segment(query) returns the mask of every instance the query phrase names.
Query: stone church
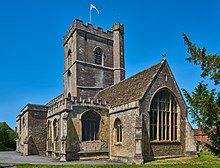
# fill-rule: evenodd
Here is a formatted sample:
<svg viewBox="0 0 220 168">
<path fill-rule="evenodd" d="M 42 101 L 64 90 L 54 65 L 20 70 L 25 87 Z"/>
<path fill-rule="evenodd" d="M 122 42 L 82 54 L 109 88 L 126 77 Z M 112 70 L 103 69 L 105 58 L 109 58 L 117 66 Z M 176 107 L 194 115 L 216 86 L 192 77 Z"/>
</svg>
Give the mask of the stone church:
<svg viewBox="0 0 220 168">
<path fill-rule="evenodd" d="M 188 122 L 186 105 L 168 63 L 166 59 L 126 79 L 125 78 L 124 51 L 124 26 L 119 23 L 112 26 L 112 30 L 103 31 L 99 26 L 95 28 L 90 24 L 84 25 L 81 20 L 76 19 L 63 38 L 64 56 L 64 71 L 63 75 L 64 83 L 64 92 L 46 104 L 45 105 L 27 104 L 16 118 L 17 144 L 17 151 L 25 155 L 40 154 L 44 154 L 58 160 L 63 161 L 90 159 L 106 159 L 139 164 L 156 158 L 175 157 L 195 154 L 196 150 L 192 127 Z"/>
</svg>

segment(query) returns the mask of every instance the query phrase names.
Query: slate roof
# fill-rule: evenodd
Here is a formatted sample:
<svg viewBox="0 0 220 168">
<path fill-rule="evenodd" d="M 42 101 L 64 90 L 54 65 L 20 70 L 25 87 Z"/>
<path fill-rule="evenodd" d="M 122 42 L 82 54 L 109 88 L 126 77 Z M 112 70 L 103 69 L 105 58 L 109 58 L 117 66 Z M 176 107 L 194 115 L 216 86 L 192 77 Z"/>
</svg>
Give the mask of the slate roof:
<svg viewBox="0 0 220 168">
<path fill-rule="evenodd" d="M 16 121 L 18 118 L 19 120 L 21 116 L 29 110 L 31 110 L 41 112 L 45 112 L 49 109 L 48 108 L 46 105 L 32 104 L 27 104 L 20 112 L 20 114 L 16 117 Z"/>
<path fill-rule="evenodd" d="M 119 82 L 119 83 L 109 87 L 99 92 L 96 96 L 97 99 L 105 100 L 105 101 L 109 102 L 110 105 L 114 107 L 122 104 L 131 102 L 136 100 L 140 100 L 143 96 L 147 89 L 149 87 L 155 76 L 158 72 L 163 64 L 167 60 L 164 60 L 159 63 L 147 69 Z"/>
</svg>

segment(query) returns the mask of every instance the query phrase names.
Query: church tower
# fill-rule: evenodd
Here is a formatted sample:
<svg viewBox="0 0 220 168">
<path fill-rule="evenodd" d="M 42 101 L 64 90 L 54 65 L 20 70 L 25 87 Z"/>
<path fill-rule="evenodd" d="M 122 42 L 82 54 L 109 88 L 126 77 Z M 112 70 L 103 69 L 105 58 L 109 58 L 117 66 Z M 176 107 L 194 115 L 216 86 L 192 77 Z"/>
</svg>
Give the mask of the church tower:
<svg viewBox="0 0 220 168">
<path fill-rule="evenodd" d="M 90 24 L 84 25 L 81 20 L 76 19 L 73 24 L 70 26 L 69 30 L 64 37 L 64 91 L 64 97 L 93 97 L 101 90 L 105 88 L 115 84 L 119 82 L 125 78 L 124 55 L 124 26 L 119 23 L 112 26 L 112 31 L 107 30 L 105 33 L 99 26 L 95 28 Z"/>
</svg>

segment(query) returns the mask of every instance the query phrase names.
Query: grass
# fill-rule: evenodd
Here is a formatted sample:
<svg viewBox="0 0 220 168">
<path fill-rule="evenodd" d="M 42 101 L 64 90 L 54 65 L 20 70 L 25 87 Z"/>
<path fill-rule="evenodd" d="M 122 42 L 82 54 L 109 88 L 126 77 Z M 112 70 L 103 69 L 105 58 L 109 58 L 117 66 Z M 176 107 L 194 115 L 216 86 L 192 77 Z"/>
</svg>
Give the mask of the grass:
<svg viewBox="0 0 220 168">
<path fill-rule="evenodd" d="M 146 163 L 146 165 L 163 164 L 170 164 L 168 163 L 177 164 L 219 164 L 218 166 L 220 167 L 220 158 L 215 156 L 212 154 L 208 152 L 202 152 L 200 155 L 200 157 L 188 157 L 174 158 L 161 160 L 157 160 L 152 162 Z"/>
<path fill-rule="evenodd" d="M 162 165 L 20 165 L 15 167 L 18 168 L 61 168 L 59 167 L 66 168 L 219 168 L 220 166 L 220 165 L 214 164 L 196 164 L 192 165 L 188 164 L 189 165 L 183 164 L 185 165 L 173 164 L 166 164 Z"/>
<path fill-rule="evenodd" d="M 58 167 L 67 168 L 220 168 L 220 158 L 213 156 L 211 153 L 207 152 L 203 152 L 200 157 L 185 157 L 168 159 L 152 161 L 153 162 L 149 162 L 143 165 L 36 165 L 22 164 L 14 165 L 18 168 L 60 168 Z"/>
</svg>

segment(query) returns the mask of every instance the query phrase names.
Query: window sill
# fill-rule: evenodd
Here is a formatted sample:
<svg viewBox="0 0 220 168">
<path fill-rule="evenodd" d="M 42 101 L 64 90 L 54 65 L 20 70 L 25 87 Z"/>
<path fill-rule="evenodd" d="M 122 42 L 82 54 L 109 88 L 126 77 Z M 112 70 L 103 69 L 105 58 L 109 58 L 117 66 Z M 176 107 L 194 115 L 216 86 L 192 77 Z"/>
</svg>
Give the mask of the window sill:
<svg viewBox="0 0 220 168">
<path fill-rule="evenodd" d="M 181 144 L 180 141 L 176 140 L 176 141 L 162 140 L 164 141 L 150 141 L 150 144 L 156 144 L 154 145 L 159 144 L 167 144 L 176 145 L 180 145 Z"/>
<path fill-rule="evenodd" d="M 114 146 L 122 146 L 122 142 L 118 142 L 114 144 L 116 145 Z"/>
<path fill-rule="evenodd" d="M 102 141 L 100 140 L 86 140 L 82 141 L 82 143 L 100 143 Z"/>
</svg>

